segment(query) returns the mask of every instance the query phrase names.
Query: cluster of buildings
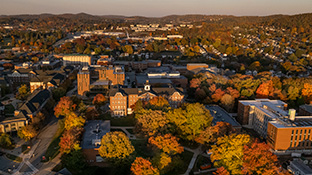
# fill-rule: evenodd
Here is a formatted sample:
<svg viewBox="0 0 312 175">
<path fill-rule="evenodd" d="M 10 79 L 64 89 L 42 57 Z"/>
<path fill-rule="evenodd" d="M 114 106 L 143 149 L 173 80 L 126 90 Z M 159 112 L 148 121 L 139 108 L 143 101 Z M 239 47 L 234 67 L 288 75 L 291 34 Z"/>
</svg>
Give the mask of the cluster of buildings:
<svg viewBox="0 0 312 175">
<path fill-rule="evenodd" d="M 238 112 L 237 119 L 244 127 L 251 128 L 257 132 L 261 137 L 265 138 L 273 150 L 278 151 L 301 152 L 308 152 L 308 153 L 312 151 L 312 139 L 310 135 L 312 130 L 312 107 L 309 105 L 304 105 L 300 107 L 298 115 L 295 109 L 289 109 L 287 104 L 279 100 L 259 99 L 255 100 L 240 100 L 238 106 Z"/>
</svg>

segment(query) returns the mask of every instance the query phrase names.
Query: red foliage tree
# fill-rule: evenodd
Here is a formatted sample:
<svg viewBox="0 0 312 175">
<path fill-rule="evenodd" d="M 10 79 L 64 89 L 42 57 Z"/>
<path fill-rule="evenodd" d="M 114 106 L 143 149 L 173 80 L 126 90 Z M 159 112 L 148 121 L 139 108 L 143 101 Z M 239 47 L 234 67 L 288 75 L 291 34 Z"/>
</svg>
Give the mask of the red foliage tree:
<svg viewBox="0 0 312 175">
<path fill-rule="evenodd" d="M 96 105 L 101 105 L 105 103 L 106 99 L 104 95 L 102 94 L 97 94 L 94 98 L 92 103 Z"/>
<path fill-rule="evenodd" d="M 277 161 L 277 156 L 272 153 L 269 151 L 269 147 L 268 145 L 264 143 L 260 143 L 259 144 L 257 140 L 250 146 L 245 145 L 244 147 L 243 168 L 243 173 L 246 174 L 256 174 L 269 175 L 278 174 L 279 169 L 276 165 Z"/>
<path fill-rule="evenodd" d="M 72 151 L 70 150 L 73 150 L 75 146 L 80 146 L 78 145 L 79 143 L 78 138 L 82 131 L 82 129 L 74 128 L 76 129 L 67 130 L 64 132 L 60 140 L 59 144 L 60 148 L 60 152 L 63 153 L 68 153 Z"/>
<path fill-rule="evenodd" d="M 54 111 L 55 111 L 54 113 L 56 117 L 59 117 L 61 115 L 65 116 L 75 109 L 76 105 L 74 104 L 73 103 L 71 99 L 69 98 L 71 97 L 62 97 L 56 106 L 55 105 Z"/>
</svg>

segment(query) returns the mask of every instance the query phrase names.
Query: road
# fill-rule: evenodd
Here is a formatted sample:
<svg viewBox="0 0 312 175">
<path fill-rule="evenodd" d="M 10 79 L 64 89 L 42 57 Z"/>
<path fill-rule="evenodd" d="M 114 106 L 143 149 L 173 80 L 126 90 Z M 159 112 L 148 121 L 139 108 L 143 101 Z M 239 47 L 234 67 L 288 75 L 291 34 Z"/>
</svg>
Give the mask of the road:
<svg viewBox="0 0 312 175">
<path fill-rule="evenodd" d="M 52 170 L 54 164 L 47 163 L 43 163 L 41 162 L 41 158 L 45 153 L 48 147 L 52 140 L 54 135 L 57 130 L 58 126 L 57 124 L 57 120 L 54 115 L 54 118 L 41 130 L 39 135 L 38 135 L 36 140 L 34 141 L 34 145 L 29 153 L 24 155 L 23 157 L 23 161 L 16 170 L 14 174 L 33 174 L 38 173 L 45 170 L 46 169 Z M 56 163 L 58 163 L 57 160 Z"/>
</svg>

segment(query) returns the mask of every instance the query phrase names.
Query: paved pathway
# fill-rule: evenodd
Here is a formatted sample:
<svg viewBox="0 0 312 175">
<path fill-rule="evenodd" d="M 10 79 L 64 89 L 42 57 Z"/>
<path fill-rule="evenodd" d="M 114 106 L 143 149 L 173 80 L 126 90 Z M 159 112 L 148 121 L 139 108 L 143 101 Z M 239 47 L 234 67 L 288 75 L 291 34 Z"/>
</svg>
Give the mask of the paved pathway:
<svg viewBox="0 0 312 175">
<path fill-rule="evenodd" d="M 198 155 L 202 154 L 202 146 L 201 144 L 198 148 L 194 149 L 192 149 L 185 147 L 183 148 L 186 150 L 194 153 L 192 158 L 190 162 L 187 170 L 184 174 L 185 175 L 189 175 L 189 174 L 193 168 L 195 164 L 196 160 L 198 156 Z"/>
<path fill-rule="evenodd" d="M 134 129 L 134 127 L 128 126 L 129 127 L 123 126 L 112 126 L 111 129 L 121 129 L 123 132 L 124 130 L 124 132 L 127 136 L 129 139 L 136 139 L 136 137 L 134 134 L 128 133 L 130 132 L 126 130 L 129 129 Z"/>
</svg>

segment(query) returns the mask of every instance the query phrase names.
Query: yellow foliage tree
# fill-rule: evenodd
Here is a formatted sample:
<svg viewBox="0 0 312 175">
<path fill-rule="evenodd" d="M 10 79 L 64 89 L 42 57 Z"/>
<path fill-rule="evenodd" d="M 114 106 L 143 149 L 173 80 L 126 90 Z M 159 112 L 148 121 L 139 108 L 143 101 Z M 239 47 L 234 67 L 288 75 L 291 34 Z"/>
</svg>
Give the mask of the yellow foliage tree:
<svg viewBox="0 0 312 175">
<path fill-rule="evenodd" d="M 231 135 L 218 138 L 218 140 L 216 144 L 212 146 L 211 152 L 213 153 L 211 156 L 211 161 L 214 162 L 214 163 L 216 167 L 220 167 L 222 166 L 226 169 L 232 174 L 241 174 L 242 172 L 243 161 L 244 153 L 244 146 L 250 143 L 250 136 L 245 134 L 241 134 L 237 135 L 233 134 Z"/>
</svg>

